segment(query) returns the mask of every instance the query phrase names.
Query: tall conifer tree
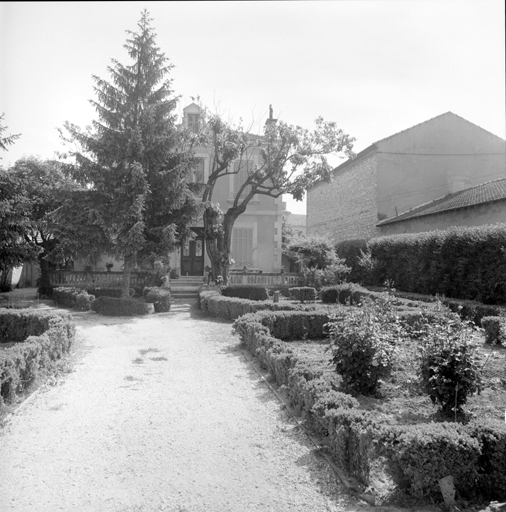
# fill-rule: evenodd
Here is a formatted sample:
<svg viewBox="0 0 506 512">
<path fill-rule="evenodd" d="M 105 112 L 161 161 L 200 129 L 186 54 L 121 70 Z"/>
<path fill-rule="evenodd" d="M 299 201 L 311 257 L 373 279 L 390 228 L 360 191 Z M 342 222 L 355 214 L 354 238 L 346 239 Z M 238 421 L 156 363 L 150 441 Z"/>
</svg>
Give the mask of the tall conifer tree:
<svg viewBox="0 0 506 512">
<path fill-rule="evenodd" d="M 71 173 L 85 188 L 72 196 L 57 213 L 68 220 L 67 244 L 60 247 L 76 254 L 86 248 L 89 254 L 108 251 L 124 260 L 124 294 L 128 293 L 131 267 L 142 261 L 166 260 L 168 253 L 191 236 L 190 226 L 201 214 L 201 200 L 195 195 L 188 178 L 195 161 L 193 155 L 193 140 L 185 131 L 177 129 L 174 111 L 178 100 L 172 92 L 172 80 L 167 78 L 173 66 L 155 44 L 156 35 L 151 26 L 148 12 L 144 10 L 138 23 L 138 32 L 127 31 L 128 38 L 124 46 L 133 62 L 129 65 L 124 65 L 113 59 L 108 69 L 111 76 L 110 83 L 94 75 L 96 100 L 90 100 L 99 115 L 91 129 L 84 131 L 67 122 L 65 128 L 70 136 L 64 137 L 69 142 L 78 143 L 79 150 L 69 152 L 75 158 L 68 168 Z"/>
</svg>

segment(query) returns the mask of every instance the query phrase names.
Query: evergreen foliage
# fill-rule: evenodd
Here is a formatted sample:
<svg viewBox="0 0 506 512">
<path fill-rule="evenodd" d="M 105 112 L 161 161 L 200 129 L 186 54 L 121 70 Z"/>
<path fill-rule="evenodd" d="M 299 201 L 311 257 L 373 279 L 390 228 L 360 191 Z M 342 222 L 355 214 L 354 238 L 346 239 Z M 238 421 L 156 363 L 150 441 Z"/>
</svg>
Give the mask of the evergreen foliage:
<svg viewBox="0 0 506 512">
<path fill-rule="evenodd" d="M 137 32 L 129 31 L 125 47 L 132 61 L 131 65 L 124 65 L 114 59 L 108 69 L 111 76 L 111 83 L 94 75 L 96 99 L 91 101 L 99 116 L 85 132 L 69 122 L 65 124 L 67 142 L 79 145 L 78 149 L 69 151 L 68 156 L 74 159 L 66 168 L 86 189 L 70 196 L 59 214 L 71 227 L 61 247 L 62 255 L 85 253 L 92 259 L 105 251 L 124 260 L 124 291 L 128 297 L 130 270 L 134 265 L 159 261 L 167 262 L 168 253 L 192 236 L 190 227 L 201 214 L 200 200 L 187 180 L 195 161 L 192 150 L 197 141 L 185 131 L 177 129 L 175 111 L 178 98 L 173 95 L 171 81 L 167 77 L 173 67 L 155 43 L 155 34 L 146 9 L 139 20 Z"/>
<path fill-rule="evenodd" d="M 0 149 L 4 150 L 5 151 L 7 150 L 7 146 L 12 145 L 20 136 L 20 134 L 15 134 L 6 136 L 2 136 L 4 132 L 7 128 L 3 123 L 5 113 L 0 114 Z M 1 157 L 0 155 L 0 159 L 1 161 Z"/>
</svg>

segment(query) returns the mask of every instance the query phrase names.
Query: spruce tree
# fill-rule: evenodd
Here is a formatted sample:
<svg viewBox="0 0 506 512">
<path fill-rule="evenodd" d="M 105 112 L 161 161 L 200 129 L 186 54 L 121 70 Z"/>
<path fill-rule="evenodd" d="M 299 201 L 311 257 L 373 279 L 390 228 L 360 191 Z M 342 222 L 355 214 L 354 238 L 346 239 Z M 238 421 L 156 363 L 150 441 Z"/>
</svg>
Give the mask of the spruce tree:
<svg viewBox="0 0 506 512">
<path fill-rule="evenodd" d="M 71 173 L 84 187 L 78 194 L 74 194 L 57 214 L 66 218 L 73 234 L 67 237 L 67 250 L 75 253 L 90 249 L 96 253 L 107 251 L 124 260 L 123 294 L 128 294 L 131 268 L 141 262 L 167 261 L 168 254 L 191 236 L 190 226 L 201 214 L 201 201 L 194 193 L 188 179 L 195 160 L 193 156 L 193 140 L 185 131 L 177 129 L 175 111 L 178 99 L 172 92 L 172 81 L 168 76 L 173 66 L 156 45 L 156 38 L 148 12 L 143 10 L 137 32 L 127 31 L 128 37 L 124 46 L 132 60 L 131 65 L 124 65 L 114 59 L 108 68 L 111 82 L 94 76 L 96 100 L 90 100 L 98 115 L 91 128 L 85 131 L 69 123 L 64 125 L 69 136 L 63 138 L 69 142 L 78 143 L 79 150 L 70 152 L 74 162 L 67 167 Z M 81 228 L 84 236 L 78 240 Z"/>
</svg>

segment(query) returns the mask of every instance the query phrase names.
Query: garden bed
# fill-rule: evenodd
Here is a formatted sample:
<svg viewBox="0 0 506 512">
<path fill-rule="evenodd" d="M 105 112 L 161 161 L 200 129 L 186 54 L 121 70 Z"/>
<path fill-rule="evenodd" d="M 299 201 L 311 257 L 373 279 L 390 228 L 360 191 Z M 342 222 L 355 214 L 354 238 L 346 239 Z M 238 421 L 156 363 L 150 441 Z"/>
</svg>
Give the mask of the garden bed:
<svg viewBox="0 0 506 512">
<path fill-rule="evenodd" d="M 440 478 L 454 475 L 458 501 L 461 505 L 482 499 L 506 500 L 506 428 L 503 421 L 506 404 L 506 349 L 499 345 L 484 344 L 483 331 L 469 330 L 470 342 L 475 347 L 479 365 L 483 367 L 483 388 L 481 394 L 469 397 L 464 414 L 454 418 L 443 417 L 417 385 L 417 338 L 404 338 L 398 343 L 392 373 L 381 381 L 379 391 L 373 396 L 343 393 L 341 376 L 335 372 L 324 331 L 315 327 L 314 317 L 337 312 L 342 315 L 357 309 L 352 306 L 325 305 L 324 311 L 316 304 L 311 305 L 312 311 L 302 312 L 299 305 L 286 303 L 292 311 L 262 311 L 241 316 L 233 325 L 243 344 L 285 389 L 292 404 L 307 420 L 311 428 L 320 436 L 340 466 L 358 479 L 364 491 L 374 494 L 377 503 L 441 501 L 442 497 L 438 483 Z M 415 307 L 403 303 L 398 305 L 400 316 L 413 327 L 424 306 Z M 297 319 L 299 335 L 283 342 L 272 334 L 286 331 L 290 315 Z M 207 297 L 211 302 L 216 299 L 219 305 L 212 313 L 229 319 L 227 303 L 231 299 Z M 432 305 L 425 309 L 425 318 L 438 322 L 439 312 Z"/>
</svg>

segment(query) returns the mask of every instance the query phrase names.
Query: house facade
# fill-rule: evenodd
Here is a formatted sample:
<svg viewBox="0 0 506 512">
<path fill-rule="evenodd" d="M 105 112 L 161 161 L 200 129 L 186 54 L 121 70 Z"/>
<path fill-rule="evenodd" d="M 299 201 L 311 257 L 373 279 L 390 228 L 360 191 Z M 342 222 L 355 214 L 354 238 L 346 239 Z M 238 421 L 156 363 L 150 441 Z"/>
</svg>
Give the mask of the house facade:
<svg viewBox="0 0 506 512">
<path fill-rule="evenodd" d="M 367 239 L 381 234 L 378 223 L 398 216 L 420 205 L 449 194 L 493 180 L 506 177 L 506 141 L 451 112 L 448 112 L 376 142 L 358 154 L 353 160 L 349 160 L 334 169 L 332 183 L 319 183 L 307 191 L 307 233 L 331 235 L 336 242 L 360 238 Z"/>
<path fill-rule="evenodd" d="M 489 182 L 453 193 L 420 206 L 396 217 L 378 222 L 379 235 L 384 235 L 425 232 L 435 230 L 443 230 L 455 226 L 471 227 L 506 222 L 506 178 Z"/>
<path fill-rule="evenodd" d="M 235 222 L 232 237 L 232 258 L 234 262 L 230 269 L 256 269 L 265 272 L 279 272 L 282 265 L 282 232 L 283 212 L 286 206 L 281 197 L 275 198 L 264 195 L 255 195 L 249 203 L 246 210 Z M 170 256 L 170 265 L 179 275 L 204 276 L 204 268 L 211 263 L 204 247 L 203 220 L 192 228 L 196 235 L 195 239 Z M 219 204 L 223 213 L 231 206 L 240 187 L 246 179 L 248 170 L 256 164 L 261 164 L 259 151 L 251 151 L 245 158 L 232 164 L 237 174 L 232 174 L 219 179 L 214 189 L 213 202 Z M 198 149 L 195 155 L 200 161 L 191 178 L 198 183 L 206 183 L 209 175 L 213 160 L 213 147 L 207 146 Z M 183 125 L 197 132 L 201 128 L 201 111 L 199 106 L 193 103 L 183 109 Z"/>
</svg>

